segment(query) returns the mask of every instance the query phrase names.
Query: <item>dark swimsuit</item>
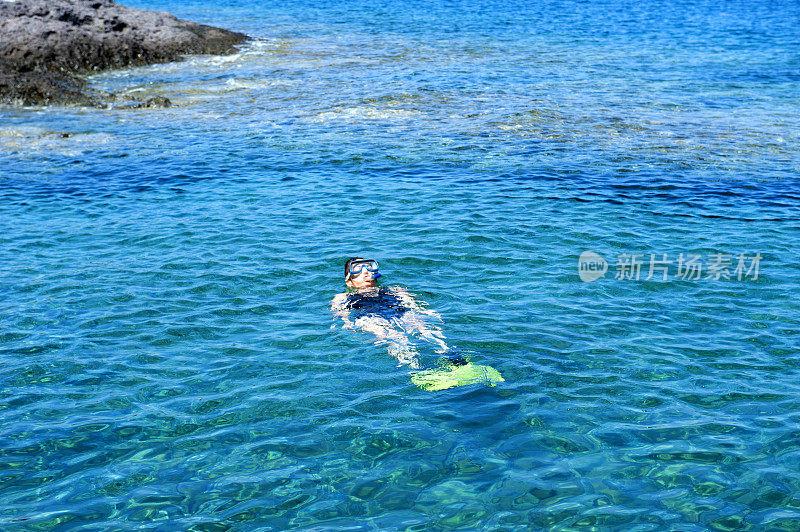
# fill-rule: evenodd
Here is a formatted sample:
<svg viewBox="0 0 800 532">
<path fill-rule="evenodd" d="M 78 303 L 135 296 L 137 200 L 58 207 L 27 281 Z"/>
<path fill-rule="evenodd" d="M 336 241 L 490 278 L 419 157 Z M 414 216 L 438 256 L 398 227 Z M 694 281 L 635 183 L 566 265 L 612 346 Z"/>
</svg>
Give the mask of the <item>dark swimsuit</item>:
<svg viewBox="0 0 800 532">
<path fill-rule="evenodd" d="M 405 307 L 399 297 L 394 294 L 391 290 L 381 287 L 377 289 L 361 292 L 353 292 L 348 294 L 343 307 L 350 312 L 350 318 L 354 321 L 365 316 L 378 316 L 390 320 L 394 318 L 402 317 L 409 309 Z"/>
</svg>

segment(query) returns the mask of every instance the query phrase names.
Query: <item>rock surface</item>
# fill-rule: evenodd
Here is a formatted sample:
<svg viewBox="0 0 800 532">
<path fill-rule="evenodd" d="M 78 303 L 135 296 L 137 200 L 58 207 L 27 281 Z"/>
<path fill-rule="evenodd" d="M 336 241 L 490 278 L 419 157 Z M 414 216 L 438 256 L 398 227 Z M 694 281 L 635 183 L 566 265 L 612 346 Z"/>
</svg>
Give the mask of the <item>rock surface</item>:
<svg viewBox="0 0 800 532">
<path fill-rule="evenodd" d="M 86 83 L 77 75 L 99 70 L 180 60 L 183 54 L 222 54 L 234 52 L 234 46 L 248 39 L 245 35 L 209 26 L 181 20 L 167 13 L 137 10 L 120 5 L 112 0 L 0 0 L 0 102 L 26 105 L 49 104 L 69 104 L 90 105 L 102 102 L 102 95 L 86 91 Z"/>
</svg>

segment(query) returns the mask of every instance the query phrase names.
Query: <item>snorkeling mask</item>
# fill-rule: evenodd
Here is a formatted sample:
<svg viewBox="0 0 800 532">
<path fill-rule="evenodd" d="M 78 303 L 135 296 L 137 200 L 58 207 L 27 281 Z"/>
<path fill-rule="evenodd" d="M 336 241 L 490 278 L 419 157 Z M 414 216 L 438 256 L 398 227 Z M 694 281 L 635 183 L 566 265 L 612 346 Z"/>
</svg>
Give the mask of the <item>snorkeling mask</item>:
<svg viewBox="0 0 800 532">
<path fill-rule="evenodd" d="M 379 268 L 377 261 L 369 259 L 354 260 L 350 263 L 347 278 L 358 275 L 366 268 L 372 275 L 372 279 L 376 279 L 382 275 L 378 272 Z"/>
</svg>

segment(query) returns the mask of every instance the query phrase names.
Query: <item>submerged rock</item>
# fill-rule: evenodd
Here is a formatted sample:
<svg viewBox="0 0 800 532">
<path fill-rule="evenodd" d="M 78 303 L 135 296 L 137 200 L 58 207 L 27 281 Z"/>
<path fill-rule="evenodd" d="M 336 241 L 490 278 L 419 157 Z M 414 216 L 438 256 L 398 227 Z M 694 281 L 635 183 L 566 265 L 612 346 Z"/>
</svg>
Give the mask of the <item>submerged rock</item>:
<svg viewBox="0 0 800 532">
<path fill-rule="evenodd" d="M 97 104 L 108 95 L 86 92 L 85 82 L 77 75 L 100 70 L 180 60 L 183 54 L 232 54 L 235 45 L 247 39 L 245 35 L 214 27 L 181 20 L 169 14 L 128 8 L 110 0 L 30 0 L 16 1 L 0 0 L 0 102 L 30 105 L 54 103 L 61 104 Z"/>
<path fill-rule="evenodd" d="M 99 101 L 98 95 L 91 95 L 84 92 L 85 83 L 81 78 L 64 72 L 40 70 L 27 70 L 15 64 L 0 59 L 0 103 L 8 103 L 20 105 L 31 105 L 53 103 L 92 105 Z"/>
<path fill-rule="evenodd" d="M 167 108 L 171 107 L 172 103 L 168 98 L 161 96 L 156 96 L 148 99 L 144 102 L 139 103 L 135 105 L 135 108 Z"/>
</svg>

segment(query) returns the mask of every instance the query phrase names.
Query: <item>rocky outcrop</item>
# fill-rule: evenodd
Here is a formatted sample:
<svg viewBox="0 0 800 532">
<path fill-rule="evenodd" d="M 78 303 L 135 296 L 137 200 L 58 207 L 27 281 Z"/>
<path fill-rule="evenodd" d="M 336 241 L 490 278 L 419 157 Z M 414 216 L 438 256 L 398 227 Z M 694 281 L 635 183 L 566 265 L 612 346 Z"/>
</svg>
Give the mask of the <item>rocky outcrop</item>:
<svg viewBox="0 0 800 532">
<path fill-rule="evenodd" d="M 234 46 L 248 39 L 245 35 L 209 26 L 181 20 L 169 14 L 132 9 L 118 4 L 112 0 L 0 0 L 0 102 L 26 105 L 47 104 L 97 104 L 104 96 L 88 91 L 79 75 L 99 70 L 180 60 L 184 54 L 222 54 L 234 52 Z"/>
</svg>

